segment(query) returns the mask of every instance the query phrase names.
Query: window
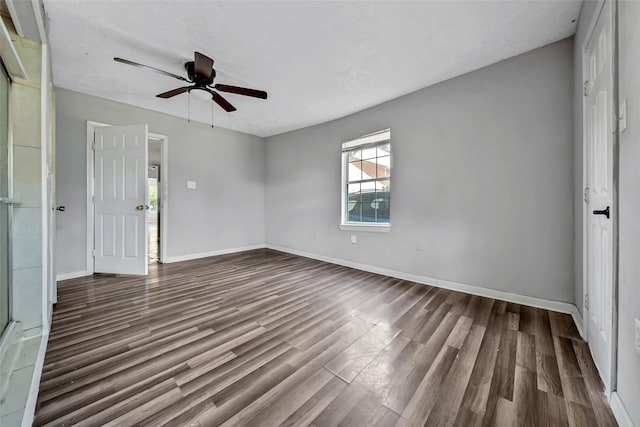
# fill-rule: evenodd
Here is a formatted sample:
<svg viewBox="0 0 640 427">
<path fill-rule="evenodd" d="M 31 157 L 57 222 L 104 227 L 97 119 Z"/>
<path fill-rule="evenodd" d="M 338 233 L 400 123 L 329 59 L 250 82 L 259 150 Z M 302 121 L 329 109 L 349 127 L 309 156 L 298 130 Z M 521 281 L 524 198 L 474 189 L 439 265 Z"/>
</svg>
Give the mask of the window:
<svg viewBox="0 0 640 427">
<path fill-rule="evenodd" d="M 388 231 L 390 225 L 391 159 L 390 128 L 342 143 L 343 186 L 342 191 L 342 229 L 361 229 L 365 228 L 376 231 Z"/>
</svg>

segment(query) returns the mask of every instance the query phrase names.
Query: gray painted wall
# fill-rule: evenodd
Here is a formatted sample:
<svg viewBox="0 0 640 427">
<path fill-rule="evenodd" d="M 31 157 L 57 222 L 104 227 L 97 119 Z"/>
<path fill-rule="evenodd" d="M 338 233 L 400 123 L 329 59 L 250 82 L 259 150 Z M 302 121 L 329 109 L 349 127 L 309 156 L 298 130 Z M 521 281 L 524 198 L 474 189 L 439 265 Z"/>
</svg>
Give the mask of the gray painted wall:
<svg viewBox="0 0 640 427">
<path fill-rule="evenodd" d="M 618 5 L 619 43 L 619 100 L 626 99 L 628 104 L 628 128 L 620 134 L 619 147 L 620 151 L 619 172 L 619 291 L 618 350 L 618 393 L 634 424 L 640 427 L 640 407 L 637 403 L 640 395 L 640 355 L 635 348 L 634 319 L 640 319 L 640 155 L 640 86 L 638 82 L 640 69 L 640 3 L 632 1 L 619 1 Z"/>
<path fill-rule="evenodd" d="M 151 132 L 167 135 L 169 139 L 169 169 L 168 256 L 180 256 L 264 243 L 264 144 L 262 138 L 194 122 L 189 123 L 183 119 L 62 89 L 57 89 L 57 183 L 57 204 L 66 206 L 66 212 L 57 215 L 57 274 L 64 274 L 86 270 L 86 120 L 117 124 L 148 124 Z M 197 190 L 186 190 L 186 180 L 196 180 Z"/>
<path fill-rule="evenodd" d="M 566 302 L 574 302 L 573 245 L 573 194 L 572 41 L 567 39 L 335 121 L 268 138 L 266 142 L 266 240 L 269 244 L 439 279 Z M 340 141 L 391 127 L 393 157 L 391 216 L 392 228 L 389 233 L 340 232 Z M 349 241 L 351 234 L 357 234 L 358 244 L 352 245 Z"/>
</svg>

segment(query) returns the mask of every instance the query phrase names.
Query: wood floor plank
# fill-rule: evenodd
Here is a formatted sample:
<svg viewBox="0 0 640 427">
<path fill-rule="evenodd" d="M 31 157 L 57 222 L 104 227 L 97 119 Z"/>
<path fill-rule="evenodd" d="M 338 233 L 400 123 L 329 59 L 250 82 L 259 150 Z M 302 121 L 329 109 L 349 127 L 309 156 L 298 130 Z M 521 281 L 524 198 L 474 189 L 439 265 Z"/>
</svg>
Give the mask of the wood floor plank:
<svg viewBox="0 0 640 427">
<path fill-rule="evenodd" d="M 545 392 L 561 397 L 564 397 L 560 376 L 559 369 L 555 355 L 548 355 L 536 352 L 536 368 L 538 389 Z"/>
<path fill-rule="evenodd" d="M 569 339 L 561 337 L 553 337 L 555 345 L 561 382 L 565 399 L 572 402 L 578 403 L 590 408 L 591 403 L 578 361 L 577 360 L 574 349 Z"/>
<path fill-rule="evenodd" d="M 588 345 L 583 341 L 572 338 L 572 342 L 580 369 L 585 382 L 598 425 L 615 425 L 615 419 L 604 394 L 604 386 L 598 376 L 597 369 L 589 352 Z"/>
<path fill-rule="evenodd" d="M 345 381 L 337 377 L 331 380 L 321 389 L 286 419 L 282 424 L 283 427 L 290 426 L 310 425 L 315 418 L 327 408 L 348 385 Z"/>
<path fill-rule="evenodd" d="M 323 368 L 315 369 L 316 372 L 310 373 L 315 370 L 309 367 L 308 373 L 302 370 L 296 372 L 304 372 L 305 376 L 304 381 L 295 381 L 280 389 L 278 393 L 274 393 L 261 400 L 257 400 L 252 404 L 246 407 L 222 425 L 226 426 L 242 426 L 253 425 L 276 426 L 282 423 L 312 397 L 330 381 L 335 377 L 330 372 Z"/>
<path fill-rule="evenodd" d="M 201 426 L 235 425 L 284 426 L 405 426 L 440 425 L 473 426 L 547 425 L 551 426 L 616 425 L 594 363 L 570 316 L 369 273 L 267 249 L 263 249 L 150 267 L 148 277 L 117 277 L 101 274 L 60 282 L 40 387 L 34 425 Z"/>
<path fill-rule="evenodd" d="M 386 415 L 387 409 L 382 405 L 376 397 L 369 393 L 367 393 L 359 399 L 351 410 L 339 424 L 340 427 L 351 427 L 375 425 L 380 419 Z"/>
<path fill-rule="evenodd" d="M 514 427 L 518 426 L 517 421 L 517 410 L 514 403 L 502 397 L 498 397 L 496 408 L 495 426 Z"/>
<path fill-rule="evenodd" d="M 537 390 L 536 405 L 535 409 L 541 425 L 563 427 L 568 426 L 568 417 L 566 405 L 564 399 L 555 395 L 539 390 Z M 615 423 L 611 423 L 609 424 L 602 424 L 605 425 L 615 425 Z"/>
<path fill-rule="evenodd" d="M 356 404 L 369 391 L 363 386 L 352 383 L 342 390 L 342 391 L 317 417 L 313 419 L 310 425 L 320 427 L 334 427 L 339 425 Z"/>
<path fill-rule="evenodd" d="M 405 408 L 402 413 L 402 417 L 407 420 L 413 425 L 424 425 L 428 418 L 437 400 L 438 393 L 440 390 L 443 379 L 445 378 L 458 354 L 458 350 L 450 346 L 445 346 L 438 355 L 431 366 L 414 393 L 411 399 Z"/>
<path fill-rule="evenodd" d="M 516 409 L 517 426 L 525 426 L 534 427 L 540 424 L 538 417 L 538 413 L 536 410 L 537 389 L 535 372 L 529 370 L 521 366 L 516 366 L 514 388 L 514 397 L 513 401 Z"/>
<path fill-rule="evenodd" d="M 492 305 L 490 315 L 485 332 L 463 400 L 463 408 L 467 409 L 474 414 L 477 414 L 482 421 L 487 410 L 490 389 L 493 382 L 493 378 L 501 335 L 504 330 L 502 323 L 504 316 L 500 311 L 498 305 Z M 494 407 L 495 400 L 492 400 L 488 418 L 491 418 Z M 466 414 L 467 419 L 472 414 Z"/>
<path fill-rule="evenodd" d="M 460 349 L 457 356 L 440 388 L 439 395 L 434 407 L 429 416 L 425 425 L 430 426 L 450 426 L 454 424 L 459 410 L 462 405 L 462 401 L 470 378 L 485 331 L 484 327 L 477 325 L 473 325 L 466 337 L 463 345 Z"/>
<path fill-rule="evenodd" d="M 395 328 L 382 324 L 378 324 L 372 328 L 328 363 L 324 366 L 330 371 L 347 382 L 352 382 L 362 369 L 368 365 L 401 331 Z"/>
</svg>

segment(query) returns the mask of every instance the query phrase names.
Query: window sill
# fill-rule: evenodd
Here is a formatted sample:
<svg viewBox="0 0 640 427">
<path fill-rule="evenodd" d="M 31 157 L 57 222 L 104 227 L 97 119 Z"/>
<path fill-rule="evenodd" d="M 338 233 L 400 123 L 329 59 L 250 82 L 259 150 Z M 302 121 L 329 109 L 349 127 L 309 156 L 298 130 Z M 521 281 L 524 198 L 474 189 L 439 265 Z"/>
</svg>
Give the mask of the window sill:
<svg viewBox="0 0 640 427">
<path fill-rule="evenodd" d="M 374 232 L 389 232 L 391 228 L 390 224 L 379 225 L 367 224 L 339 224 L 339 228 L 344 231 L 351 231 Z"/>
</svg>

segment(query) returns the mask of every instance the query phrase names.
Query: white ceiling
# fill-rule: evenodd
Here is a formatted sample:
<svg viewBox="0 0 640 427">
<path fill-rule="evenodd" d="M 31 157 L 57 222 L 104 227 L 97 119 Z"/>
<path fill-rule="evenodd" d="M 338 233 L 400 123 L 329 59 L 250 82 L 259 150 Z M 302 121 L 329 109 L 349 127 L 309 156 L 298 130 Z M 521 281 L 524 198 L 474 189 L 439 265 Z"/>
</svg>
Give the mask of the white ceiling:
<svg viewBox="0 0 640 427">
<path fill-rule="evenodd" d="M 428 1 L 423 2 L 271 1 L 256 2 L 236 1 L 77 1 L 45 0 L 53 64 L 54 82 L 57 86 L 182 117 L 187 117 L 187 94 L 167 100 L 156 98 L 156 94 L 181 86 L 183 82 L 146 70 L 114 62 L 112 58 L 117 56 L 183 75 L 183 63 L 192 59 L 194 49 L 213 58 L 218 75 L 216 82 L 267 90 L 270 98 L 263 100 L 228 94 L 223 95 L 239 110 L 228 114 L 215 105 L 214 123 L 219 126 L 262 136 L 268 136 L 339 118 L 433 84 L 573 35 L 580 6 L 580 1 Z M 191 118 L 206 123 L 211 121 L 211 102 L 203 91 L 191 94 Z"/>
</svg>

